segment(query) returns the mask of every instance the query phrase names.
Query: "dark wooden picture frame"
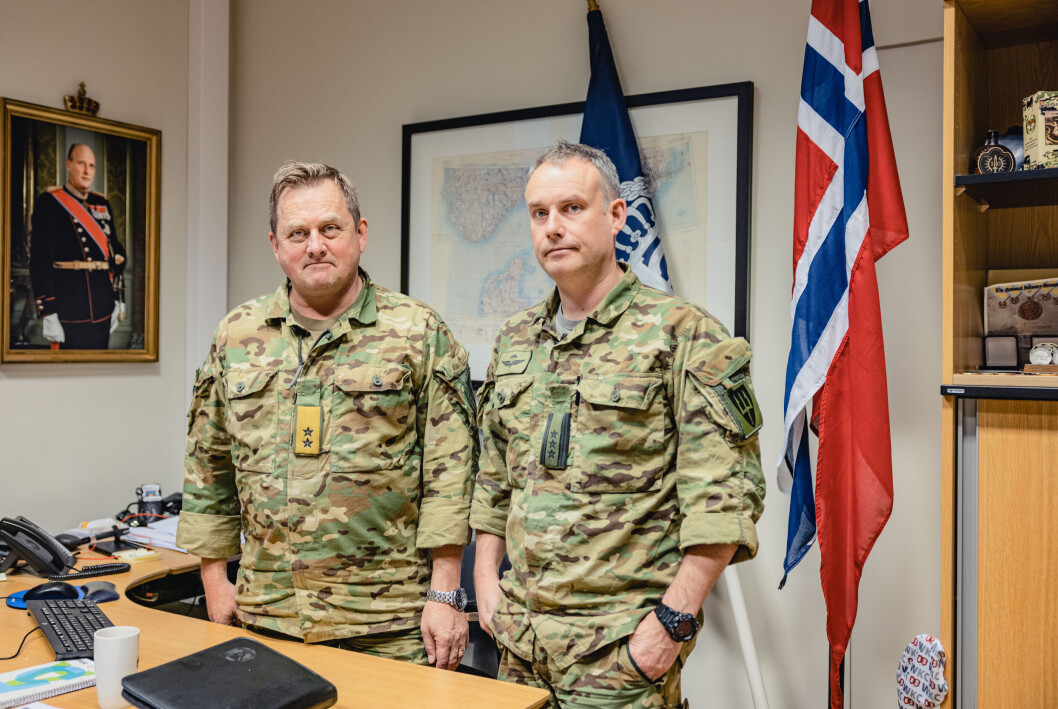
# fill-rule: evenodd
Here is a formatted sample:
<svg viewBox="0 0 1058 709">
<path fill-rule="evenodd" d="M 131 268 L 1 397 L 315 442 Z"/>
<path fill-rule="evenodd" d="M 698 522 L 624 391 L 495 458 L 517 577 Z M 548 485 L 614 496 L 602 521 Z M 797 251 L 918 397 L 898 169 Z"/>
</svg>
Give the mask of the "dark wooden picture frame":
<svg viewBox="0 0 1058 709">
<path fill-rule="evenodd" d="M 2 220 L 0 243 L 4 286 L 0 298 L 1 333 L 0 362 L 149 362 L 158 360 L 160 189 L 161 132 L 152 129 L 4 98 L 0 100 L 3 126 L 0 144 L 0 185 Z M 51 307 L 73 322 L 78 316 L 64 314 L 87 307 L 96 323 L 109 314 L 96 274 L 91 290 L 85 285 L 92 271 L 107 270 L 115 300 L 124 303 L 123 316 L 110 334 L 107 348 L 71 349 L 64 344 L 53 345 L 45 338 L 34 283 L 54 282 Z M 75 211 L 59 213 L 71 222 L 52 233 L 33 234 L 34 210 L 46 201 L 52 213 L 63 203 L 47 193 L 66 184 L 66 162 L 72 145 L 88 146 L 95 161 L 95 174 L 85 215 L 98 214 L 102 220 L 78 232 L 87 245 L 78 251 L 75 231 L 81 228 L 76 204 L 66 199 Z M 125 251 L 120 269 L 114 266 L 112 254 L 110 269 L 90 267 L 92 245 L 83 231 L 97 235 L 97 244 L 105 235 Z M 61 280 L 48 280 L 55 269 L 65 269 Z M 34 240 L 48 259 L 34 258 Z M 37 223 L 58 224 L 41 218 Z"/>
<path fill-rule="evenodd" d="M 474 160 L 518 157 L 517 169 L 522 169 L 526 157 L 535 150 L 537 155 L 558 138 L 578 140 L 584 102 L 562 104 L 403 125 L 401 290 L 436 307 L 470 351 L 473 376 L 481 379 L 488 348 L 474 338 L 490 339 L 496 335 L 488 326 L 464 326 L 450 313 L 441 291 L 466 287 L 466 268 L 491 269 L 490 260 L 452 256 L 438 240 L 437 229 L 453 231 L 451 223 L 438 226 L 447 215 L 438 215 L 450 164 L 478 166 Z M 677 292 L 708 308 L 738 336 L 747 336 L 750 288 L 750 208 L 754 85 L 750 81 L 627 96 L 626 101 L 643 151 L 644 141 L 671 132 L 707 136 L 709 195 L 695 195 L 700 215 L 708 214 L 709 265 L 684 259 L 684 283 L 699 287 L 692 279 L 711 280 L 710 288 L 720 288 L 722 298 L 692 297 L 676 283 Z M 491 242 L 482 234 L 502 221 L 508 233 L 524 200 L 518 203 L 511 177 L 498 201 L 494 192 L 478 207 L 465 196 L 461 218 L 472 219 L 475 210 L 495 209 L 493 220 L 474 234 L 479 249 Z M 655 202 L 664 244 L 666 237 L 666 207 Z M 665 247 L 671 271 L 682 256 Z M 523 270 L 540 267 L 523 258 Z M 525 211 L 525 243 L 528 248 L 528 217 Z M 535 283 L 532 295 L 537 296 L 541 288 Z"/>
</svg>

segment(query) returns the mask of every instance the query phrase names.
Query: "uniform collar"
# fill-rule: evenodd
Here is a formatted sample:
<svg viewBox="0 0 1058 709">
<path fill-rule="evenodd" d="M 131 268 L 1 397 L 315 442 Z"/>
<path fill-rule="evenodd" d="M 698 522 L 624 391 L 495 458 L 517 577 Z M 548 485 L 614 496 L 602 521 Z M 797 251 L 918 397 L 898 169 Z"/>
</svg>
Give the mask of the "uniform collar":
<svg viewBox="0 0 1058 709">
<path fill-rule="evenodd" d="M 91 193 L 91 190 L 86 191 L 82 197 L 78 192 L 77 192 L 70 186 L 69 181 L 63 185 L 63 189 L 76 199 L 82 202 L 87 201 L 88 197 Z"/>
<path fill-rule="evenodd" d="M 642 286 L 636 275 L 624 263 L 618 263 L 619 267 L 624 271 L 624 276 L 611 290 L 587 317 L 602 325 L 609 325 L 613 322 L 629 307 L 640 290 Z M 533 320 L 548 322 L 553 320 L 560 303 L 560 296 L 556 285 L 549 295 L 538 307 Z"/>
<path fill-rule="evenodd" d="M 355 321 L 361 325 L 369 325 L 375 323 L 377 319 L 375 288 L 367 272 L 360 268 L 359 273 L 362 280 L 362 287 L 355 301 L 339 318 L 331 332 L 335 339 L 351 330 L 351 322 Z M 278 325 L 284 322 L 293 327 L 297 324 L 290 309 L 289 294 L 291 286 L 289 279 L 284 279 L 265 304 L 266 320 L 271 324 Z"/>
</svg>

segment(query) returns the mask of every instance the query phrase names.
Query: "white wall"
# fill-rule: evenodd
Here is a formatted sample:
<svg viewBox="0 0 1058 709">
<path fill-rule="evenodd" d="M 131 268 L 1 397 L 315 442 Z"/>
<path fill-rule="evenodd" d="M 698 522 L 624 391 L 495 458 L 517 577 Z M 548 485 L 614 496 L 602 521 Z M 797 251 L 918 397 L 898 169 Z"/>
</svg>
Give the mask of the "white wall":
<svg viewBox="0 0 1058 709">
<path fill-rule="evenodd" d="M 160 315 L 159 362 L 143 364 L 18 364 L 0 366 L 0 482 L 0 515 L 22 514 L 55 532 L 87 519 L 110 516 L 134 499 L 134 489 L 143 482 L 159 482 L 166 494 L 180 490 L 184 441 L 185 241 L 186 215 L 188 2 L 145 3 L 134 0 L 103 0 L 92 3 L 4 0 L 0 1 L 0 96 L 61 109 L 63 94 L 75 93 L 79 82 L 85 81 L 89 95 L 102 103 L 99 116 L 162 131 Z"/>
<path fill-rule="evenodd" d="M 383 284 L 399 287 L 401 127 L 405 123 L 583 100 L 588 80 L 585 4 L 569 0 L 500 1 L 300 2 L 233 0 L 232 102 L 229 306 L 274 288 L 281 274 L 267 245 L 267 194 L 271 174 L 283 159 L 320 160 L 339 166 L 359 184 L 363 213 L 371 225 L 365 267 Z M 626 93 L 631 94 L 747 80 L 755 82 L 751 338 L 755 346 L 754 377 L 766 418 L 761 444 L 770 486 L 758 559 L 740 568 L 772 706 L 793 709 L 825 705 L 827 645 L 816 551 L 811 552 L 779 593 L 788 503 L 774 486 L 774 464 L 780 455 L 784 362 L 789 344 L 789 299 L 795 121 L 810 0 L 666 0 L 662 1 L 606 0 L 601 3 Z M 896 498 L 894 514 L 868 562 L 861 587 L 860 619 L 852 640 L 850 707 L 888 706 L 894 700 L 896 663 L 904 647 L 917 632 L 939 633 L 939 532 L 940 192 L 941 44 L 933 42 L 879 51 L 912 237 L 879 264 L 889 372 Z M 721 586 L 707 603 L 707 629 L 684 674 L 685 692 L 694 707 L 751 707 L 733 624 Z M 942 32 L 940 1 L 894 0 L 874 3 L 875 35 L 880 46 L 939 38 Z"/>
<path fill-rule="evenodd" d="M 280 274 L 267 244 L 267 192 L 273 170 L 286 158 L 322 160 L 343 168 L 360 186 L 363 210 L 372 227 L 364 264 L 382 284 L 399 286 L 401 124 L 584 99 L 588 76 L 584 4 L 573 0 L 406 2 L 233 0 L 228 306 L 274 288 Z M 0 515 L 25 514 L 51 529 L 117 511 L 141 482 L 159 481 L 167 493 L 179 488 L 185 421 L 185 361 L 188 6 L 186 2 L 0 0 L 0 95 L 54 107 L 84 79 L 106 117 L 162 130 L 162 247 L 160 360 L 157 364 L 7 365 L 0 367 L 0 445 L 4 450 Z M 773 464 L 779 457 L 783 381 L 789 338 L 788 311 L 795 121 L 809 0 L 657 0 L 603 0 L 603 10 L 627 94 L 749 80 L 755 82 L 751 339 L 755 348 L 754 377 L 767 423 L 761 437 L 769 488 L 759 558 L 739 567 L 772 706 L 793 709 L 825 705 L 827 647 L 816 551 L 812 551 L 779 593 L 788 501 L 775 489 Z M 895 662 L 914 634 L 939 631 L 940 94 L 941 44 L 926 42 L 879 52 L 912 237 L 878 264 L 888 361 L 896 499 L 894 514 L 867 564 L 861 586 L 860 617 L 853 637 L 850 708 L 885 706 L 893 702 Z M 707 603 L 707 627 L 684 675 L 685 692 L 695 707 L 751 707 L 732 621 L 721 584 Z M 892 0 L 873 4 L 878 45 L 915 43 L 941 36 L 940 1 Z M 88 50 L 74 41 L 72 27 L 89 39 Z"/>
</svg>

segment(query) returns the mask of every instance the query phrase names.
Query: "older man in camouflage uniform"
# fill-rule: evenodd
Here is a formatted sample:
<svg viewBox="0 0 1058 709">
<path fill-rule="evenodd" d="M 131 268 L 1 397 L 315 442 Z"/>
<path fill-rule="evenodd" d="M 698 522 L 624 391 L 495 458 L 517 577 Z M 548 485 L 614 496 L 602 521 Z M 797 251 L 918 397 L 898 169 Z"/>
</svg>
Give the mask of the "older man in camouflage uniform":
<svg viewBox="0 0 1058 709">
<path fill-rule="evenodd" d="M 237 621 L 263 631 L 454 670 L 466 647 L 467 623 L 456 600 L 462 548 L 469 540 L 468 517 L 477 443 L 466 353 L 434 311 L 416 301 L 372 283 L 358 263 L 366 245 L 367 221 L 360 218 L 355 189 L 334 167 L 288 162 L 276 173 L 271 198 L 271 245 L 287 278 L 275 292 L 240 305 L 218 325 L 209 355 L 196 378 L 190 413 L 183 509 L 177 543 L 202 559 L 202 573 L 210 619 L 223 623 Z M 237 584 L 226 578 L 226 559 L 240 552 L 240 532 L 245 536 Z"/>
<path fill-rule="evenodd" d="M 704 600 L 727 563 L 752 558 L 758 547 L 755 522 L 761 513 L 764 487 L 756 435 L 762 422 L 749 377 L 750 348 L 743 339 L 731 339 L 722 325 L 696 305 L 647 288 L 615 261 L 614 237 L 624 224 L 626 206 L 619 196 L 616 170 L 603 152 L 562 142 L 539 158 L 525 189 L 534 248 L 540 264 L 558 286 L 547 300 L 508 319 L 499 333 L 479 402 L 479 424 L 486 436 L 470 522 L 478 532 L 475 579 L 482 626 L 501 643 L 501 678 L 551 689 L 553 706 L 618 707 L 679 707 L 681 701 L 680 670 L 692 648 Z M 503 551 L 508 551 L 513 568 L 497 581 Z"/>
</svg>

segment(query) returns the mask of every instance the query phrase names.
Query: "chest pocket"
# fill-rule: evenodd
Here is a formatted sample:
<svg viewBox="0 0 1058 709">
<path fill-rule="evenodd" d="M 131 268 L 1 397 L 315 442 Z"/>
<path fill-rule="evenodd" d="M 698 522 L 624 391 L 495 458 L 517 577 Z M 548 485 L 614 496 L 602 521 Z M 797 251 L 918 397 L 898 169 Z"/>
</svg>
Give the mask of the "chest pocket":
<svg viewBox="0 0 1058 709">
<path fill-rule="evenodd" d="M 616 492 L 630 493 L 647 491 L 660 485 L 667 462 L 671 457 L 669 448 L 675 446 L 675 429 L 664 392 L 662 375 L 625 373 L 613 375 L 599 375 L 583 379 L 578 386 L 580 402 L 577 411 L 574 464 L 570 471 L 570 485 L 573 490 L 593 493 Z"/>
<path fill-rule="evenodd" d="M 238 470 L 270 473 L 274 471 L 275 461 L 278 402 L 279 393 L 274 385 L 276 370 L 270 369 L 254 368 L 242 370 L 230 370 L 224 375 L 225 393 L 228 404 L 225 411 L 226 427 L 231 437 L 231 450 L 233 463 Z"/>
<path fill-rule="evenodd" d="M 506 432 L 508 442 L 507 446 L 506 463 L 508 482 L 513 488 L 524 488 L 526 483 L 526 469 L 531 460 L 530 432 L 532 401 L 531 391 L 534 377 L 530 376 L 504 376 L 497 378 L 492 393 L 493 407 L 502 431 Z"/>
<path fill-rule="evenodd" d="M 384 366 L 364 365 L 358 366 L 338 365 L 333 393 L 329 441 L 325 441 L 325 448 L 329 445 L 331 470 L 338 472 L 366 472 L 388 469 L 402 465 L 410 453 L 416 439 L 409 370 L 396 365 Z"/>
</svg>

